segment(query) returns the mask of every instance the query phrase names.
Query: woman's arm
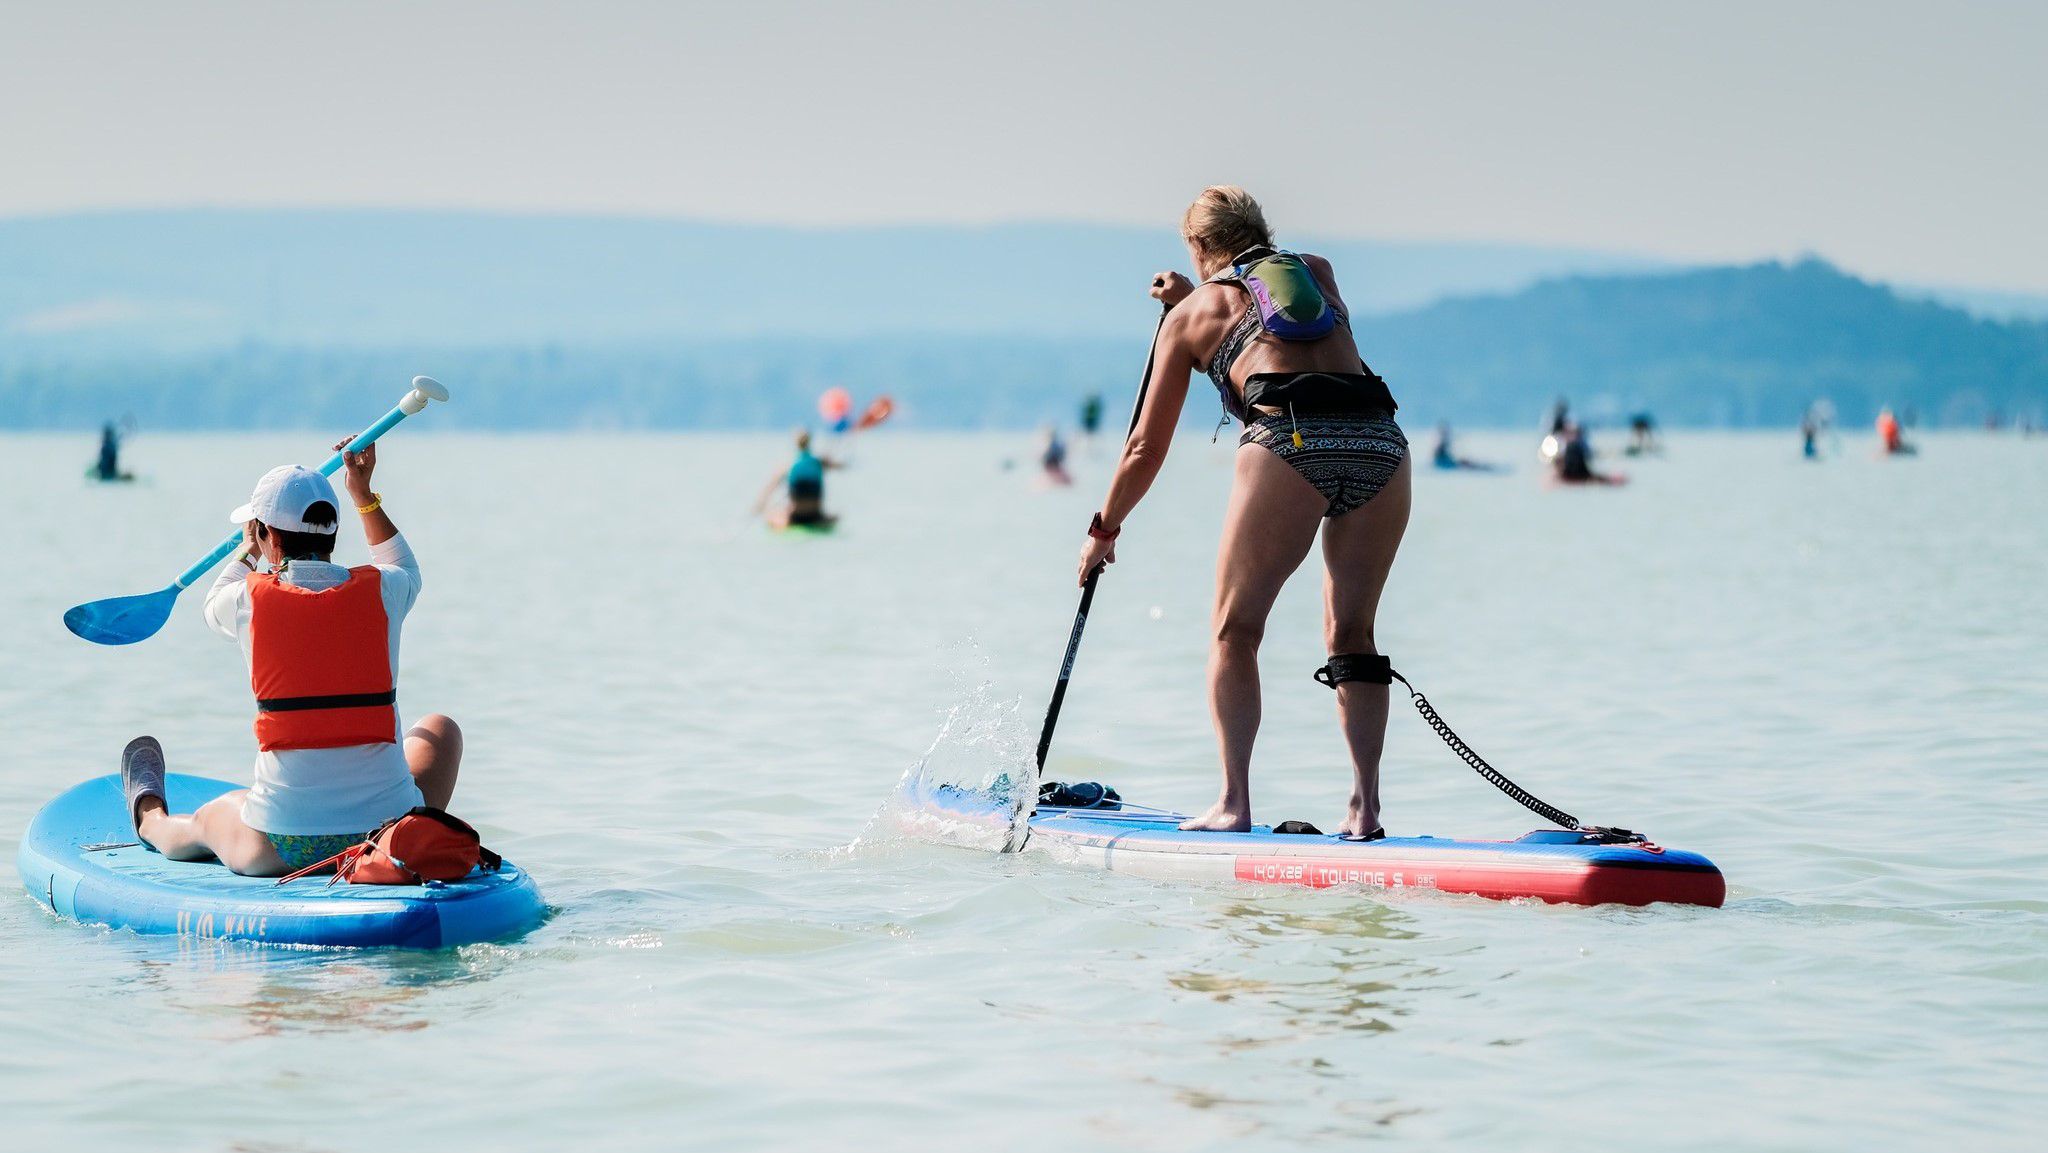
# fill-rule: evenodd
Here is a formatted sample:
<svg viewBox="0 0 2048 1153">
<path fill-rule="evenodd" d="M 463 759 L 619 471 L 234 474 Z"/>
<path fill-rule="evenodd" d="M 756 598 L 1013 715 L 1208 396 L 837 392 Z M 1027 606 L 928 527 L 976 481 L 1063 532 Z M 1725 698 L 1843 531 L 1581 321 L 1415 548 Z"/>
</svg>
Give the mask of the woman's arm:
<svg viewBox="0 0 2048 1153">
<path fill-rule="evenodd" d="M 1124 445 L 1115 474 L 1098 515 L 1102 528 L 1113 535 L 1145 496 L 1160 471 L 1185 404 L 1190 378 L 1199 360 L 1189 334 L 1197 325 L 1192 311 L 1170 311 L 1159 332 L 1152 365 L 1153 371 L 1136 425 Z M 1115 560 L 1114 542 L 1091 535 L 1081 554 L 1080 580 L 1084 583 L 1092 571 Z"/>
<path fill-rule="evenodd" d="M 1171 315 L 1160 334 L 1160 346 L 1155 355 L 1152 378 L 1136 425 L 1127 440 L 1101 510 L 1101 521 L 1107 529 L 1117 529 L 1145 496 L 1163 465 L 1186 400 L 1195 357 L 1182 338 L 1185 325 L 1177 325 Z"/>
</svg>

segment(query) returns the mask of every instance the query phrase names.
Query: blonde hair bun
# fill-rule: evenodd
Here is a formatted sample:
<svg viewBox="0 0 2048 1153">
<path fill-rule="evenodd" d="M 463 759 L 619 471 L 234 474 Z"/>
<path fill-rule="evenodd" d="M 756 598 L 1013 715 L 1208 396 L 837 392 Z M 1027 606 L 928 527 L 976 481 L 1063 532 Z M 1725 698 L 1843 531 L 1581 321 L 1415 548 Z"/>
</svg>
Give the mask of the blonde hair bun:
<svg viewBox="0 0 2048 1153">
<path fill-rule="evenodd" d="M 1206 187 L 1189 207 L 1183 217 L 1182 232 L 1184 240 L 1215 256 L 1229 259 L 1253 247 L 1273 245 L 1272 235 L 1260 205 L 1244 188 L 1232 185 Z"/>
</svg>

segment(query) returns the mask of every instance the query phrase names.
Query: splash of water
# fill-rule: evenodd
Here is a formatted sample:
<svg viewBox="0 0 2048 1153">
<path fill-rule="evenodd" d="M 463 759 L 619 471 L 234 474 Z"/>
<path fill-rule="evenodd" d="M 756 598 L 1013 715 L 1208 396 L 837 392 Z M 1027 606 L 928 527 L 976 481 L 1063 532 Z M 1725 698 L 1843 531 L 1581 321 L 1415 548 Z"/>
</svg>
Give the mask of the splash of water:
<svg viewBox="0 0 2048 1153">
<path fill-rule="evenodd" d="M 1035 733 L 1018 697 L 1001 698 L 990 680 L 961 673 L 959 698 L 948 708 L 937 735 L 923 755 L 907 768 L 859 842 L 894 835 L 994 851 L 1019 846 L 1036 796 Z"/>
</svg>

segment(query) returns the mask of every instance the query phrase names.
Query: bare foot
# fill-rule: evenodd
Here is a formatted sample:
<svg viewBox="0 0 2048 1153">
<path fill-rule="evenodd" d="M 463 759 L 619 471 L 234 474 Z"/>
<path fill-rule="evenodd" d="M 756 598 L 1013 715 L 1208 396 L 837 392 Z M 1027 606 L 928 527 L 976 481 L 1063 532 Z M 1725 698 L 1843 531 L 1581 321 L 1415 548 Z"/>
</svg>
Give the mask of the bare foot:
<svg viewBox="0 0 2048 1153">
<path fill-rule="evenodd" d="M 1357 839 L 1377 839 L 1374 834 L 1383 838 L 1384 834 L 1377 812 L 1369 812 L 1362 798 L 1354 795 L 1348 804 L 1346 817 L 1338 828 L 1337 835 Z"/>
<path fill-rule="evenodd" d="M 1201 816 L 1182 823 L 1179 828 L 1184 831 L 1247 832 L 1251 827 L 1251 814 L 1248 804 L 1235 804 L 1220 800 L 1213 807 Z"/>
</svg>

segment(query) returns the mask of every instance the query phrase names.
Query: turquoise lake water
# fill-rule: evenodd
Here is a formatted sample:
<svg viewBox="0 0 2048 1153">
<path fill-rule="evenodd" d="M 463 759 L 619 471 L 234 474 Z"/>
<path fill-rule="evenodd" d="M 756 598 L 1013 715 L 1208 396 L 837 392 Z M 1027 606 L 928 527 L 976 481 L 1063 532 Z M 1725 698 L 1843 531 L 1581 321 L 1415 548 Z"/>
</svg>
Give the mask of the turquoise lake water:
<svg viewBox="0 0 2048 1153">
<path fill-rule="evenodd" d="M 1159 883 L 909 839 L 878 816 L 907 769 L 977 778 L 1027 757 L 1074 610 L 1073 560 L 1109 469 L 1107 449 L 1076 451 L 1074 489 L 1034 487 L 1028 437 L 874 434 L 831 486 L 845 529 L 829 539 L 770 536 L 744 514 L 785 448 L 771 435 L 443 437 L 423 420 L 390 438 L 378 484 L 421 559 L 427 588 L 407 631 L 402 709 L 454 714 L 470 741 L 454 809 L 539 879 L 556 913 L 527 939 L 436 954 L 313 952 L 141 937 L 59 922 L 20 892 L 13 847 L 36 806 L 80 778 L 112 771 L 130 735 L 157 734 L 177 770 L 245 778 L 253 752 L 240 654 L 203 628 L 194 596 L 150 643 L 106 650 L 70 638 L 58 618 L 73 602 L 159 587 L 225 531 L 224 515 L 271 464 L 324 457 L 319 435 L 141 436 L 129 450 L 138 485 L 80 484 L 92 439 L 0 435 L 0 523 L 12 552 L 0 592 L 0 910 L 0 1106 L 12 1147 L 304 1151 L 361 1149 L 1281 1149 L 1299 1147 L 1574 1149 L 1598 1142 L 1687 1150 L 2033 1148 L 2048 1098 L 2048 440 L 1937 433 L 1915 459 L 1877 460 L 1867 437 L 1809 464 L 1792 435 L 1674 434 L 1662 459 L 1604 459 L 1633 482 L 1609 491 L 1546 488 L 1528 436 L 1472 435 L 1460 452 L 1516 464 L 1509 476 L 1418 474 L 1414 522 L 1382 607 L 1381 645 L 1471 743 L 1521 783 L 1592 822 L 1623 824 L 1716 859 L 1731 882 L 1725 909 L 1587 909 L 1440 897 Z M 1053 756 L 1054 776 L 1107 780 L 1135 801 L 1198 809 L 1217 786 L 1202 683 L 1216 533 L 1229 480 L 1229 445 L 1184 435 L 1102 584 Z M 1349 780 L 1328 693 L 1308 678 L 1322 660 L 1317 579 L 1307 570 L 1281 598 L 1265 646 L 1266 718 L 1253 778 L 1258 819 L 1337 820 Z M 1393 832 L 1512 838 L 1537 822 L 1471 774 L 1397 703 L 1382 795 Z"/>
</svg>

